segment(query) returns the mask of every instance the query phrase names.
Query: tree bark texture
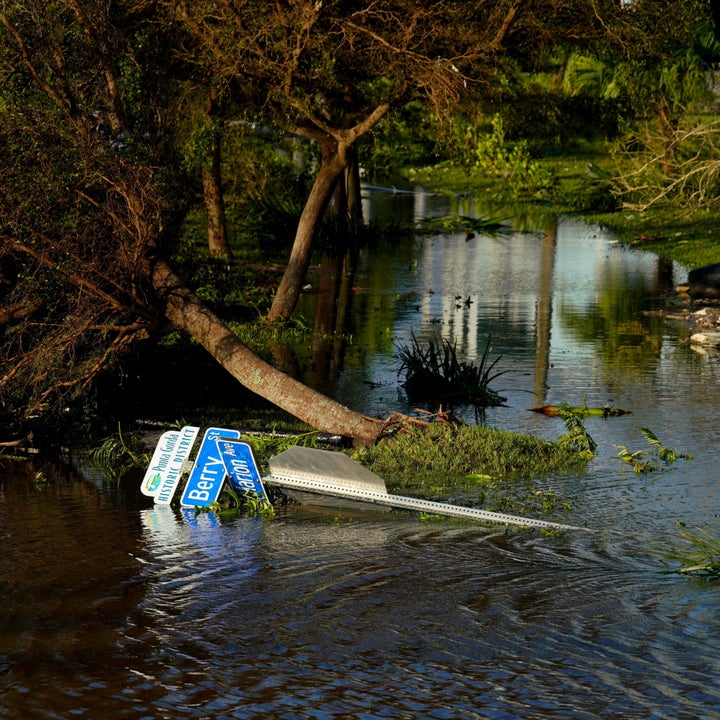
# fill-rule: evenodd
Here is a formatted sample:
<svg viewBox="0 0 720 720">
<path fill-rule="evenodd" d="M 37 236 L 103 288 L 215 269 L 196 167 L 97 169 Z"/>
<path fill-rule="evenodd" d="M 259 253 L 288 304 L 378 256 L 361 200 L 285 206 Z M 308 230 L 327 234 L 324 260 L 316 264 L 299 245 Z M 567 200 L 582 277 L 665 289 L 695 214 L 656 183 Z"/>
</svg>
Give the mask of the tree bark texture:
<svg viewBox="0 0 720 720">
<path fill-rule="evenodd" d="M 294 310 L 310 264 L 314 236 L 325 211 L 336 181 L 347 165 L 347 155 L 345 146 L 335 146 L 334 142 L 329 146 L 323 147 L 321 165 L 300 218 L 293 246 L 286 270 L 276 292 L 272 305 L 267 317 L 268 321 L 287 320 Z"/>
<path fill-rule="evenodd" d="M 384 424 L 382 420 L 368 417 L 354 411 L 315 391 L 276 369 L 258 357 L 234 335 L 226 325 L 199 301 L 165 262 L 157 261 L 152 274 L 154 287 L 166 302 L 165 313 L 174 326 L 192 336 L 236 379 L 245 387 L 318 430 L 351 438 L 354 446 L 373 444 L 380 437 Z"/>
<path fill-rule="evenodd" d="M 204 168 L 202 172 L 204 196 L 204 200 L 207 216 L 208 249 L 211 258 L 232 259 L 232 253 L 229 243 L 224 202 L 221 179 L 221 159 L 220 138 L 216 137 L 213 141 L 211 164 L 209 168 Z"/>
</svg>

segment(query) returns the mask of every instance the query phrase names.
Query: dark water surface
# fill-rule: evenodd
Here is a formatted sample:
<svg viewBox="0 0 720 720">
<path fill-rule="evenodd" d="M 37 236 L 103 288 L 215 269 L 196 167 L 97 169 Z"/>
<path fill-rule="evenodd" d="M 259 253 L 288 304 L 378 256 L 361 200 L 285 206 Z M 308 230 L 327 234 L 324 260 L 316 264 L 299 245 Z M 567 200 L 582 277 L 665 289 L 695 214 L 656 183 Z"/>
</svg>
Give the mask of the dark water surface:
<svg viewBox="0 0 720 720">
<path fill-rule="evenodd" d="M 541 403 L 608 404 L 632 410 L 632 416 L 586 422 L 599 447 L 597 457 L 579 477 L 540 478 L 537 487 L 553 489 L 572 500 L 573 511 L 561 520 L 598 529 L 559 538 L 453 522 L 430 522 L 384 514 L 340 518 L 308 510 L 290 511 L 271 520 L 245 519 L 219 523 L 212 514 L 194 518 L 164 507 L 153 507 L 133 488 L 121 488 L 86 471 L 81 479 L 62 464 L 6 463 L 0 466 L 0 584 L 0 718 L 720 718 L 720 584 L 670 573 L 658 553 L 678 545 L 678 521 L 718 534 L 720 364 L 681 343 L 687 331 L 639 313 L 658 304 L 685 270 L 615 246 L 602 231 L 569 219 L 538 230 L 466 241 L 465 235 L 422 238 L 360 260 L 353 303 L 358 335 L 326 383 L 340 399 L 374 415 L 408 407 L 398 388 L 391 345 L 442 330 L 470 360 L 482 355 L 488 335 L 506 373 L 497 383 L 508 397 L 507 407 L 488 411 L 488 424 L 554 438 L 563 432 L 562 422 L 526 410 Z M 637 476 L 615 457 L 619 445 L 648 450 L 641 428 L 651 428 L 664 443 L 695 455 L 660 472 Z M 397 213 L 429 212 L 412 197 Z"/>
<path fill-rule="evenodd" d="M 70 480 L 48 487 L 36 487 L 28 466 L 6 472 L 0 509 L 3 535 L 2 577 L 4 602 L 0 640 L 2 717 L 253 718 L 686 718 L 717 717 L 720 699 L 717 633 L 720 621 L 719 586 L 666 574 L 651 552 L 647 533 L 585 535 L 557 540 L 450 523 L 425 524 L 411 519 L 366 518 L 338 522 L 320 515 L 294 514 L 269 521 L 242 519 L 222 524 L 205 515 L 193 520 L 164 507 L 147 508 L 100 485 Z"/>
</svg>

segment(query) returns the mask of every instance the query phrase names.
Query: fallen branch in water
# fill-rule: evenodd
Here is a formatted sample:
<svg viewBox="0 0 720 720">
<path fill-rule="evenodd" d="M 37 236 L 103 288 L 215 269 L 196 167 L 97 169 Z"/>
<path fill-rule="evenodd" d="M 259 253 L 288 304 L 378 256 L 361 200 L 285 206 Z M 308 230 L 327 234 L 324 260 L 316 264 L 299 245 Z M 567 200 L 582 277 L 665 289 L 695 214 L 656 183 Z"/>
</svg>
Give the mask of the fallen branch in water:
<svg viewBox="0 0 720 720">
<path fill-rule="evenodd" d="M 569 413 L 580 416 L 607 417 L 615 417 L 633 413 L 629 411 L 606 406 L 601 408 L 591 408 L 586 406 L 574 407 L 563 405 L 546 405 L 533 408 L 529 408 L 530 411 L 552 417 L 559 416 L 565 413 Z"/>
</svg>

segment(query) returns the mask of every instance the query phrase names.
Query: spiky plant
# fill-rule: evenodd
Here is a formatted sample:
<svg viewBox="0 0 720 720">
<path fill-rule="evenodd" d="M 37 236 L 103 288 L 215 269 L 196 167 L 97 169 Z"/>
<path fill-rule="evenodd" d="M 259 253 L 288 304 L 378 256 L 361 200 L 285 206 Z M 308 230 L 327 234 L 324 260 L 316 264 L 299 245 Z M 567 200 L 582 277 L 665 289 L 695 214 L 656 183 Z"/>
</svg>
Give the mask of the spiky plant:
<svg viewBox="0 0 720 720">
<path fill-rule="evenodd" d="M 663 559 L 668 562 L 679 563 L 680 567 L 675 571 L 682 574 L 706 577 L 714 579 L 720 578 L 720 537 L 714 536 L 707 532 L 699 529 L 692 531 L 679 524 L 679 534 L 685 545 L 684 549 L 680 550 L 666 551 L 662 553 Z"/>
<path fill-rule="evenodd" d="M 476 365 L 459 359 L 456 346 L 444 339 L 436 341 L 430 340 L 426 345 L 422 345 L 413 333 L 410 346 L 398 345 L 398 375 L 405 374 L 404 388 L 410 400 L 434 402 L 442 402 L 450 404 L 469 403 L 482 408 L 500 406 L 507 399 L 491 388 L 490 383 L 505 372 L 493 372 L 499 358 L 489 361 L 490 338 L 487 343 L 480 362 Z"/>
</svg>

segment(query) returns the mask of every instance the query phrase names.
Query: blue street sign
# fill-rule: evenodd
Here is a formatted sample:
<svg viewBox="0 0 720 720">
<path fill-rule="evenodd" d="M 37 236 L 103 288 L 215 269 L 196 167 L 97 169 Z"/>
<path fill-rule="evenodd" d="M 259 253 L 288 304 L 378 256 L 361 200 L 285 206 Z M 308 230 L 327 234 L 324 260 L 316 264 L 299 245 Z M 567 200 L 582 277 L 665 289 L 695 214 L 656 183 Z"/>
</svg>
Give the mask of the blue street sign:
<svg viewBox="0 0 720 720">
<path fill-rule="evenodd" d="M 255 493 L 259 498 L 267 500 L 267 496 L 251 446 L 245 442 L 223 437 L 216 440 L 217 447 L 223 460 L 226 473 L 234 490 L 238 493 L 249 491 Z"/>
<path fill-rule="evenodd" d="M 194 466 L 184 490 L 181 499 L 181 505 L 188 507 L 207 507 L 219 497 L 226 474 L 224 462 L 220 456 L 216 442 L 217 438 L 224 437 L 237 438 L 241 435 L 237 430 L 217 428 L 208 428 L 205 433 Z"/>
</svg>

